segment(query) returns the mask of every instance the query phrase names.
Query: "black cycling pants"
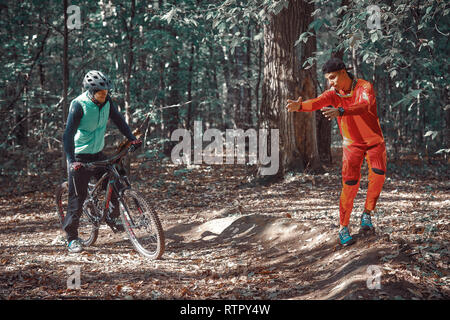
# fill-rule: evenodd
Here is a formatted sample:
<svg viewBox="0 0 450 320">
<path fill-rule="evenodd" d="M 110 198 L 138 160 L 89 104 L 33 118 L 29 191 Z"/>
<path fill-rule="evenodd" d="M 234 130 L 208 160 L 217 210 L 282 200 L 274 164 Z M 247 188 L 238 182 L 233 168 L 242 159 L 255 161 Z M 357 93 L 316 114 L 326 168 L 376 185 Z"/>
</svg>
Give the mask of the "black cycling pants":
<svg viewBox="0 0 450 320">
<path fill-rule="evenodd" d="M 69 189 L 67 214 L 66 214 L 63 225 L 63 229 L 67 235 L 67 240 L 70 242 L 78 237 L 79 220 L 82 213 L 82 207 L 87 195 L 87 190 L 89 181 L 93 176 L 97 180 L 101 178 L 106 171 L 104 168 L 99 168 L 87 170 L 86 168 L 82 167 L 81 169 L 75 170 L 68 169 L 68 183 Z M 98 161 L 106 159 L 105 155 L 101 152 L 94 154 L 77 154 L 75 157 L 77 162 L 89 162 Z M 119 204 L 116 196 L 114 192 L 111 198 L 110 207 L 112 210 L 109 215 L 111 218 L 115 218 L 119 216 Z M 102 188 L 106 188 L 108 181 L 105 180 Z"/>
</svg>

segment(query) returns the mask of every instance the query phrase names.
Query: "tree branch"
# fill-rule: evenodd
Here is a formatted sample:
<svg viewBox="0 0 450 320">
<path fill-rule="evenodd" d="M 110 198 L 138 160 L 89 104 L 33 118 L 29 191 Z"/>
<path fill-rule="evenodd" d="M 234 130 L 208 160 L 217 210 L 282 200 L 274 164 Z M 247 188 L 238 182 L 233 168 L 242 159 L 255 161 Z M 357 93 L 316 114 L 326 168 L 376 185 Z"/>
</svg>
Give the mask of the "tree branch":
<svg viewBox="0 0 450 320">
<path fill-rule="evenodd" d="M 38 59 L 43 51 L 46 42 L 50 33 L 50 29 L 47 29 L 47 31 L 43 39 L 39 49 L 34 58 L 31 66 L 24 83 L 16 96 L 8 106 L 6 109 L 7 111 L 11 109 L 20 97 L 22 94 L 29 81 L 30 77 L 31 74 Z"/>
<path fill-rule="evenodd" d="M 25 117 L 15 124 L 15 125 L 8 133 L 4 142 L 5 143 L 7 142 L 8 138 L 21 123 L 27 119 L 31 117 L 39 114 L 48 110 L 44 109 L 43 109 L 36 112 L 32 113 Z M 59 102 L 54 106 L 55 109 L 59 108 L 59 107 L 62 103 L 64 99 L 65 98 L 61 98 Z M 72 93 L 73 90 L 71 89 L 68 93 L 68 95 Z"/>
</svg>

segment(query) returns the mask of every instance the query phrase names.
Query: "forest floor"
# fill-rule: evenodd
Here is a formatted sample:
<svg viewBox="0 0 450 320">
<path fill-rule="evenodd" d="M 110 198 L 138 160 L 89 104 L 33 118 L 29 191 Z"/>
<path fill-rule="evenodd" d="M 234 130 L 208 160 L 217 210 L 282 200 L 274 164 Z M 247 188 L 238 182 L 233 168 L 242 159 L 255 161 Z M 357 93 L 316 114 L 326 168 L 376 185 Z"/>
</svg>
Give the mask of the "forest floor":
<svg viewBox="0 0 450 320">
<path fill-rule="evenodd" d="M 425 166 L 415 159 L 390 164 L 390 170 L 373 219 L 377 234 L 370 236 L 358 235 L 360 216 L 363 208 L 367 186 L 367 167 L 363 169 L 360 189 L 356 199 L 350 225 L 357 242 L 350 247 L 340 248 L 337 244 L 341 164 L 337 161 L 322 174 L 290 174 L 282 181 L 266 185 L 256 185 L 249 182 L 248 175 L 253 168 L 241 165 L 177 167 L 168 162 L 156 164 L 146 162 L 147 169 L 138 169 L 134 163 L 132 172 L 140 172 L 134 180 L 137 187 L 158 210 L 166 234 L 166 249 L 162 259 L 155 261 L 147 260 L 136 253 L 124 234 L 113 234 L 109 228 L 101 228 L 97 242 L 80 254 L 70 254 L 60 240 L 62 233 L 58 223 L 53 192 L 57 181 L 41 179 L 42 190 L 28 193 L 21 196 L 3 195 L 0 199 L 0 299 L 316 299 L 450 299 L 449 245 L 450 237 L 450 181 L 447 163 Z M 68 268 L 79 266 L 81 289 L 67 289 Z M 39 177 L 28 184 L 39 183 Z"/>
</svg>

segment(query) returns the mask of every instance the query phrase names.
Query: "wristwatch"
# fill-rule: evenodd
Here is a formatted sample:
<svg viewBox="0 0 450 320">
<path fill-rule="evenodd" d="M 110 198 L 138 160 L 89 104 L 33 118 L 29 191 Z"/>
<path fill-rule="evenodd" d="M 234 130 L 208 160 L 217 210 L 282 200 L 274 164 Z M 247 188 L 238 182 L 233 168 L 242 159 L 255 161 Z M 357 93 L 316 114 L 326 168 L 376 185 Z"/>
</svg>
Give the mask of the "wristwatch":
<svg viewBox="0 0 450 320">
<path fill-rule="evenodd" d="M 341 115 L 342 117 L 345 111 L 343 107 L 339 107 L 338 109 L 340 117 Z"/>
</svg>

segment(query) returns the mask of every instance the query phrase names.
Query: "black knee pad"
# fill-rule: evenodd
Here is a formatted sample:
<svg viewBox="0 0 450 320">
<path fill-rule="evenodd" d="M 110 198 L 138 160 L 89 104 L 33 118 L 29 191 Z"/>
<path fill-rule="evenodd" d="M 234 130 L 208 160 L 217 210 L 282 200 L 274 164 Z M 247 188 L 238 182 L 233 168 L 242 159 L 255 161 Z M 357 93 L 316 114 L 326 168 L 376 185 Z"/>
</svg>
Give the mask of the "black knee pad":
<svg viewBox="0 0 450 320">
<path fill-rule="evenodd" d="M 352 186 L 357 184 L 358 182 L 358 180 L 349 180 L 344 182 L 346 183 L 344 184 L 350 185 Z"/>
<path fill-rule="evenodd" d="M 384 171 L 376 168 L 372 168 L 372 171 L 377 174 L 380 175 L 384 175 L 385 173 Z"/>
</svg>

